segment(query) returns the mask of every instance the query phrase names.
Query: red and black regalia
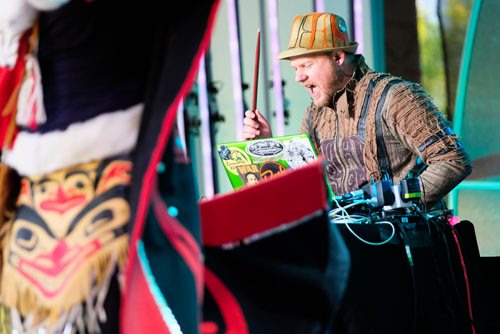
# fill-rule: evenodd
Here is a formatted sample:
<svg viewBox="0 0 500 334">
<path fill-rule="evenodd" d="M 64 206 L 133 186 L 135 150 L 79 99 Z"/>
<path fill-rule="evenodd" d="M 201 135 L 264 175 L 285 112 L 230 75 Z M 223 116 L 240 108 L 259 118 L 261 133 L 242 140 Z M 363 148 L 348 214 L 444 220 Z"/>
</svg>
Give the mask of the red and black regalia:
<svg viewBox="0 0 500 334">
<path fill-rule="evenodd" d="M 56 1 L 2 0 L 0 19 L 0 65 L 0 132 L 2 205 L 1 222 L 2 259 L 0 293 L 2 327 L 5 331 L 57 333 L 143 333 L 198 332 L 202 260 L 194 180 L 188 160 L 179 158 L 183 149 L 174 132 L 177 106 L 192 85 L 200 58 L 206 49 L 218 4 L 216 0 L 176 2 L 175 8 L 162 1 L 96 0 L 64 0 Z M 159 173 L 157 168 L 160 163 L 168 166 Z M 176 227 L 174 235 L 167 225 Z"/>
</svg>

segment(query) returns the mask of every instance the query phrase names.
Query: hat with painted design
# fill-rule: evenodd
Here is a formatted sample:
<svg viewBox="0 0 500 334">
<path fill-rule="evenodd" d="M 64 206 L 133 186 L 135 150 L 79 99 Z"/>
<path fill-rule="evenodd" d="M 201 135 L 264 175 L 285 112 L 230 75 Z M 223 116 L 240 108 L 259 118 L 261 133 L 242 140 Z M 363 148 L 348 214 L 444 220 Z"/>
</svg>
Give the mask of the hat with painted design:
<svg viewBox="0 0 500 334">
<path fill-rule="evenodd" d="M 358 42 L 350 41 L 348 35 L 345 20 L 340 16 L 329 13 L 310 13 L 308 14 L 296 16 L 293 22 L 288 48 L 278 54 L 278 59 L 288 59 L 299 56 L 315 54 L 338 50 L 342 50 L 349 53 L 355 53 L 358 46 Z"/>
</svg>

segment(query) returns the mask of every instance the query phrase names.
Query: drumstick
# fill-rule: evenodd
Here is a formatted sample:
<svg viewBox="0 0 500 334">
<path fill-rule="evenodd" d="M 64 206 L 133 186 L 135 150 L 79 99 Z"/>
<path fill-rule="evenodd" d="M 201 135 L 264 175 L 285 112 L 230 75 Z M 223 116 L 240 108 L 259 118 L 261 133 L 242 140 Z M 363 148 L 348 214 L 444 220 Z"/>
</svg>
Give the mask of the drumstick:
<svg viewBox="0 0 500 334">
<path fill-rule="evenodd" d="M 258 86 L 259 65 L 260 53 L 260 29 L 258 29 L 257 40 L 256 46 L 255 61 L 254 74 L 253 95 L 252 107 L 252 111 L 255 111 L 256 109 L 257 94 Z"/>
</svg>

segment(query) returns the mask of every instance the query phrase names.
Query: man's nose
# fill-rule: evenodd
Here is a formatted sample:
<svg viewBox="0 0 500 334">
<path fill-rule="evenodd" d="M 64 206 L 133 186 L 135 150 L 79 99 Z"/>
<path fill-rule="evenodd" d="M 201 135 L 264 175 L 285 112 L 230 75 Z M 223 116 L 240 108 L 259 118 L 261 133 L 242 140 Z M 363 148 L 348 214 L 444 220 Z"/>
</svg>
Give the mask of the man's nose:
<svg viewBox="0 0 500 334">
<path fill-rule="evenodd" d="M 307 77 L 303 72 L 297 71 L 295 74 L 295 80 L 298 82 L 302 82 L 306 80 L 307 78 Z"/>
</svg>

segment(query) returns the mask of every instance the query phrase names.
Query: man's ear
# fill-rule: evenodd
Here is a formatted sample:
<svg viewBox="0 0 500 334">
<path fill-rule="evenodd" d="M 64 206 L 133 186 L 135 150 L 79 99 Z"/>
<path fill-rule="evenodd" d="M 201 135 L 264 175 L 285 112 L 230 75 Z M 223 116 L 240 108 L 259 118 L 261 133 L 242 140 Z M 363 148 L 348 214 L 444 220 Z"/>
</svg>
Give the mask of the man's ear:
<svg viewBox="0 0 500 334">
<path fill-rule="evenodd" d="M 344 63 L 345 57 L 345 53 L 341 50 L 337 51 L 336 50 L 333 54 L 333 58 L 335 62 L 338 66 L 340 66 Z"/>
</svg>

